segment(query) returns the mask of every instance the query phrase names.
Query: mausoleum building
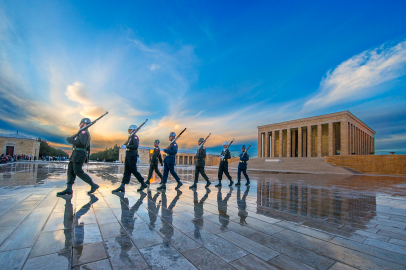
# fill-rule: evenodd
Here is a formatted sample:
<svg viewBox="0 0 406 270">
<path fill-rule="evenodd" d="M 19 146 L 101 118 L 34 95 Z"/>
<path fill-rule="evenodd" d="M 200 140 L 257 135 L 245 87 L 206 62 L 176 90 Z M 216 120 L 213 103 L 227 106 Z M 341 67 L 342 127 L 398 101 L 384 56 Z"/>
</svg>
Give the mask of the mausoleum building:
<svg viewBox="0 0 406 270">
<path fill-rule="evenodd" d="M 37 140 L 21 134 L 17 132 L 10 134 L 0 134 L 0 149 L 2 149 L 2 154 L 11 155 L 11 156 L 16 155 L 25 155 L 39 158 L 38 157 L 39 155 L 40 146 L 40 142 Z"/>
<path fill-rule="evenodd" d="M 318 157 L 338 155 L 365 155 L 374 154 L 374 141 L 375 131 L 369 127 L 349 111 L 344 111 L 335 113 L 300 119 L 272 124 L 258 126 L 258 157 Z"/>
</svg>

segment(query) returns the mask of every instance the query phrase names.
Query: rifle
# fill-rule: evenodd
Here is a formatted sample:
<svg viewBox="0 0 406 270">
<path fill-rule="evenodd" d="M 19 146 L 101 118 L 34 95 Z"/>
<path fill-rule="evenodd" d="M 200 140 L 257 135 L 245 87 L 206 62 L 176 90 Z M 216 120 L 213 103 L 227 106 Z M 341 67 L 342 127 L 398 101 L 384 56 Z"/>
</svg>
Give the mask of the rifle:
<svg viewBox="0 0 406 270">
<path fill-rule="evenodd" d="M 128 146 L 129 142 L 133 135 L 134 136 L 140 129 L 148 120 L 147 118 L 138 128 L 131 133 L 126 141 L 123 145 L 124 145 Z"/>
<path fill-rule="evenodd" d="M 84 127 L 80 129 L 79 130 L 76 135 L 74 135 L 75 137 L 79 135 L 83 130 L 87 129 L 93 125 L 103 117 L 108 114 L 107 110 L 106 113 L 101 116 L 89 124 Z"/>
<path fill-rule="evenodd" d="M 247 153 L 247 152 L 251 146 L 253 144 L 251 143 L 245 151 L 244 154 Z"/>
<path fill-rule="evenodd" d="M 211 133 L 209 133 L 209 134 L 203 142 L 199 147 L 198 149 L 201 149 L 209 137 L 210 137 Z"/>
<path fill-rule="evenodd" d="M 229 148 L 233 142 L 234 141 L 234 137 L 233 140 L 229 143 L 228 147 L 224 150 L 223 149 L 225 155 L 226 152 Z"/>
<path fill-rule="evenodd" d="M 173 140 L 172 140 L 170 144 L 166 149 L 169 149 L 170 148 L 172 144 L 174 144 L 177 140 L 182 134 L 186 129 L 186 128 Z"/>
</svg>

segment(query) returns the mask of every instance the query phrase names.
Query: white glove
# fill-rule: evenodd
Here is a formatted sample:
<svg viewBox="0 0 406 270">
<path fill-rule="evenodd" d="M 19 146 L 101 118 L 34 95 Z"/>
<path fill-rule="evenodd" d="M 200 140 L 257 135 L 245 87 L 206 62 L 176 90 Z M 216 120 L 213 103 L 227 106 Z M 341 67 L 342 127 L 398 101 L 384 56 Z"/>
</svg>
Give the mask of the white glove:
<svg viewBox="0 0 406 270">
<path fill-rule="evenodd" d="M 122 145 L 121 147 L 122 149 L 126 149 L 127 148 L 126 145 Z"/>
<path fill-rule="evenodd" d="M 141 163 L 141 161 L 138 157 L 137 159 L 137 163 Z"/>
<path fill-rule="evenodd" d="M 221 156 L 221 159 L 224 159 L 224 156 Z"/>
</svg>

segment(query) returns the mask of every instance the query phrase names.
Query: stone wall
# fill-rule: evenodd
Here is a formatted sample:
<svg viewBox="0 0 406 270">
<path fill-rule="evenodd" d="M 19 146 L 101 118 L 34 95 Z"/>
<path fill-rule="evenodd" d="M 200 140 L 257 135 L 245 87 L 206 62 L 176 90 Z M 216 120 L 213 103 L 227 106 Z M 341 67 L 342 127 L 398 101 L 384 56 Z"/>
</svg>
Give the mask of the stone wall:
<svg viewBox="0 0 406 270">
<path fill-rule="evenodd" d="M 6 137 L 0 137 L 0 144 L 1 154 L 6 154 L 6 146 L 10 146 L 14 147 L 14 155 L 26 155 L 30 156 L 30 155 L 38 157 L 39 156 L 40 142 L 35 140 L 27 139 L 10 138 Z"/>
<path fill-rule="evenodd" d="M 406 175 L 406 155 L 356 155 L 352 156 L 325 156 L 324 161 L 333 165 L 337 166 L 344 167 L 357 171 L 361 173 L 371 174 L 392 175 Z"/>
</svg>

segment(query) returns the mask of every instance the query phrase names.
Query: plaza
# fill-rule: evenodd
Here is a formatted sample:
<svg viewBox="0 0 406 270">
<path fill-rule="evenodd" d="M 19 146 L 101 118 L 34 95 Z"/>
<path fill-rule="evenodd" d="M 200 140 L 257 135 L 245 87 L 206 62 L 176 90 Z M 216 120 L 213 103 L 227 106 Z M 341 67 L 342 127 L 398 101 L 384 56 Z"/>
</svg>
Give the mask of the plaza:
<svg viewBox="0 0 406 270">
<path fill-rule="evenodd" d="M 252 185 L 231 188 L 224 186 L 219 190 L 212 185 L 205 190 L 203 182 L 199 182 L 197 190 L 191 190 L 187 187 L 193 182 L 194 166 L 177 166 L 176 170 L 184 184 L 178 192 L 174 188 L 176 184 L 170 177 L 166 193 L 156 191 L 159 180 L 154 178 L 150 188 L 144 192 L 136 192 L 139 185 L 133 177 L 124 195 L 110 192 L 120 184 L 124 166 L 103 163 L 85 165 L 84 169 L 100 187 L 93 195 L 88 195 L 89 186 L 79 179 L 75 182 L 73 195 L 56 197 L 55 193 L 65 187 L 67 163 L 23 162 L 0 166 L 0 269 L 406 269 L 406 194 L 405 177 L 373 176 L 345 174 L 265 174 L 249 172 Z M 217 168 L 208 166 L 206 170 L 210 180 L 216 181 Z M 140 173 L 145 177 L 149 167 L 139 166 Z M 236 179 L 236 169 L 230 169 L 231 176 Z"/>
</svg>

